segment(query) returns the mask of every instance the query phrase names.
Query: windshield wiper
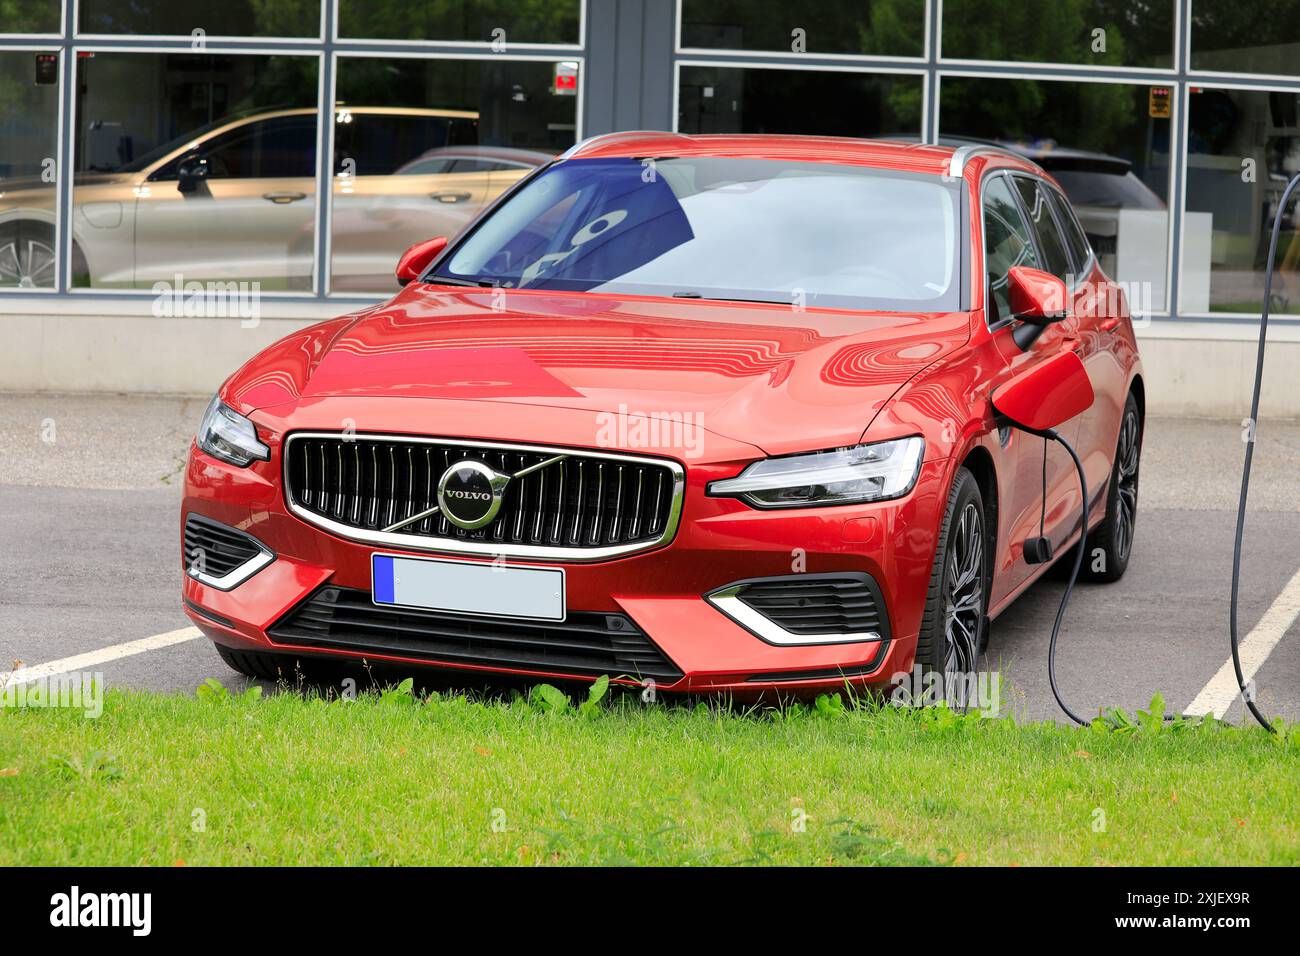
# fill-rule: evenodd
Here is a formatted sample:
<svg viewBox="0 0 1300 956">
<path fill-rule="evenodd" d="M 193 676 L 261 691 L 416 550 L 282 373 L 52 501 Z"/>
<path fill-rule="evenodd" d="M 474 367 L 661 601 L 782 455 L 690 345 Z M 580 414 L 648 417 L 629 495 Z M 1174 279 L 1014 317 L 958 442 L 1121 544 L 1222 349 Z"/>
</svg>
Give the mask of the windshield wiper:
<svg viewBox="0 0 1300 956">
<path fill-rule="evenodd" d="M 735 296 L 705 296 L 698 292 L 685 291 L 672 293 L 672 298 L 697 299 L 707 301 L 734 302 L 748 302 L 784 305 L 790 304 L 790 300 L 772 299 L 765 299 Z"/>
<path fill-rule="evenodd" d="M 447 277 L 436 274 L 432 274 L 427 281 L 432 284 L 442 284 L 460 286 L 491 288 L 497 287 L 497 283 L 489 280 L 478 280 Z"/>
</svg>

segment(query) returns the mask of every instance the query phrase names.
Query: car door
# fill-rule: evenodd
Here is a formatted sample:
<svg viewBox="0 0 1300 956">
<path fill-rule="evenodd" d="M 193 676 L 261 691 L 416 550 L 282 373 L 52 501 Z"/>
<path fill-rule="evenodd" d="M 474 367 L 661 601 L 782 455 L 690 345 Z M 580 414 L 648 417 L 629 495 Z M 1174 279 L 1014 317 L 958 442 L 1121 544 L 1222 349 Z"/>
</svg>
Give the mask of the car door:
<svg viewBox="0 0 1300 956">
<path fill-rule="evenodd" d="M 312 288 L 315 221 L 316 122 L 314 113 L 297 113 L 250 120 L 214 134 L 185 155 L 159 169 L 138 192 L 135 209 L 135 285 L 145 287 L 182 276 L 183 281 L 259 281 L 264 291 L 289 289 L 303 290 Z M 187 193 L 179 191 L 179 163 L 196 156 L 207 160 L 208 176 Z"/>
<path fill-rule="evenodd" d="M 1013 178 L 1037 245 L 1044 269 L 1061 279 L 1066 285 L 1068 318 L 1052 328 L 1058 333 L 1049 342 L 1039 341 L 1031 351 L 1041 349 L 1046 353 L 1068 348 L 1082 356 L 1083 343 L 1080 337 L 1078 314 L 1089 293 L 1078 272 L 1047 184 L 1037 177 L 1017 174 Z M 1076 469 L 1067 452 L 1055 442 L 1049 442 L 1047 449 L 1048 495 L 1045 528 L 1058 554 L 1078 525 L 1082 502 Z M 1057 430 L 1085 461 L 1092 452 L 1088 430 L 1088 411 L 1058 426 Z"/>
<path fill-rule="evenodd" d="M 982 190 L 986 287 L 986 316 L 994 345 L 1004 365 L 990 384 L 990 390 L 1072 346 L 1074 339 L 1071 319 L 1049 326 L 1029 351 L 1022 351 L 1011 338 L 1014 320 L 1009 307 L 1008 270 L 1019 265 L 1051 271 L 1062 264 L 1044 254 L 1028 208 L 1021 200 L 1020 191 L 1010 174 L 996 173 L 986 178 Z M 999 511 L 999 538 L 1008 544 L 998 551 L 999 571 L 990 602 L 995 605 L 1018 588 L 1039 568 L 1024 561 L 1024 541 L 1044 533 L 1059 547 L 1068 535 L 1068 481 L 1074 474 L 1072 463 L 1062 449 L 1042 438 L 1012 429 L 1004 429 L 998 435 L 1003 455 L 998 468 L 1005 477 Z M 1062 426 L 1068 434 L 1078 425 L 1074 421 Z M 1044 488 L 1048 505 L 1044 514 Z M 1077 522 L 1077 506 L 1072 516 Z"/>
<path fill-rule="evenodd" d="M 488 196 L 489 171 L 444 145 L 448 141 L 451 119 L 435 116 L 352 111 L 341 142 L 333 188 L 331 286 L 335 290 L 395 291 L 399 288 L 392 273 L 398 257 L 411 245 L 438 236 L 453 237 L 481 209 Z"/>
<path fill-rule="evenodd" d="M 1080 355 L 1088 372 L 1096 396 L 1093 406 L 1083 415 L 1078 437 L 1079 450 L 1088 478 L 1090 501 L 1098 502 L 1105 493 L 1112 467 L 1126 392 L 1126 373 L 1117 350 L 1117 334 L 1125 316 L 1126 304 L 1118 286 L 1101 270 L 1083 229 L 1064 195 L 1054 187 L 1046 186 L 1045 191 L 1052 202 L 1080 279 L 1075 302 L 1075 313 Z"/>
</svg>

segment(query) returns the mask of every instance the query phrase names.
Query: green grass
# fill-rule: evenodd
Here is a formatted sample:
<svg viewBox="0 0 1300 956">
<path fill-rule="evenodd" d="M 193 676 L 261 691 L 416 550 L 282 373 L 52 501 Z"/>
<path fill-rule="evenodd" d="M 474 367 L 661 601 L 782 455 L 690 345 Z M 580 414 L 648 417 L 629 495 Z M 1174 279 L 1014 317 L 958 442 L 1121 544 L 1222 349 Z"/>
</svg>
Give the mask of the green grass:
<svg viewBox="0 0 1300 956">
<path fill-rule="evenodd" d="M 110 690 L 98 720 L 68 710 L 0 709 L 0 865 L 65 864 L 849 864 L 1300 864 L 1300 730 L 1271 735 L 1212 723 L 1171 728 L 1151 719 L 1116 731 L 960 717 L 944 709 L 841 708 L 836 698 L 782 711 L 640 703 L 632 694 L 578 711 L 556 697 L 505 701 L 413 695 L 405 688 L 348 702 L 292 693 L 236 697 L 211 687 L 192 697 Z"/>
</svg>

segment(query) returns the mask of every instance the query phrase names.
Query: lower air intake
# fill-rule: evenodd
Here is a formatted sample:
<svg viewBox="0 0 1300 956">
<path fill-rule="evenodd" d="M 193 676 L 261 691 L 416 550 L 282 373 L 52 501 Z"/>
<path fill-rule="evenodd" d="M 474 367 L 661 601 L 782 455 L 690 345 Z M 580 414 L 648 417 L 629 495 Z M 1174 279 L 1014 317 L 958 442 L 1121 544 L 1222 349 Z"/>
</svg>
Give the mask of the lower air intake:
<svg viewBox="0 0 1300 956">
<path fill-rule="evenodd" d="M 197 569 L 215 577 L 223 576 L 258 556 L 262 549 L 251 537 L 233 528 L 195 514 L 189 514 L 185 520 L 183 566 L 187 571 Z"/>
<path fill-rule="evenodd" d="M 674 683 L 684 675 L 632 621 L 624 615 L 593 612 L 570 612 L 565 622 L 526 622 L 495 618 L 462 617 L 443 613 L 375 605 L 367 591 L 328 586 L 314 593 L 268 630 L 270 637 L 279 644 L 395 655 L 445 663 L 575 675 L 589 677 L 604 675 L 654 681 L 662 685 Z"/>
<path fill-rule="evenodd" d="M 754 581 L 746 584 L 736 595 L 739 600 L 789 633 L 804 636 L 873 632 L 888 637 L 887 623 L 879 593 L 874 581 L 866 574 L 819 575 L 797 575 Z"/>
</svg>

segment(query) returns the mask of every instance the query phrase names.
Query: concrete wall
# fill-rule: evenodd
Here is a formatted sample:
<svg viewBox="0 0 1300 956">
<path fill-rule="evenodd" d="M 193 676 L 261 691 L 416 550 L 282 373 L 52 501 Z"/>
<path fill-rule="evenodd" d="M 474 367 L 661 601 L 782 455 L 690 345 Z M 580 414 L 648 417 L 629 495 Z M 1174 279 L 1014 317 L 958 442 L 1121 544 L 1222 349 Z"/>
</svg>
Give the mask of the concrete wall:
<svg viewBox="0 0 1300 956">
<path fill-rule="evenodd" d="M 262 303 L 263 319 L 253 328 L 242 328 L 238 319 L 160 318 L 141 313 L 139 302 L 94 303 L 94 314 L 79 310 L 79 304 L 63 300 L 37 312 L 0 313 L 4 346 L 0 353 L 0 391 L 131 392 L 210 394 L 226 375 L 265 345 L 303 326 L 348 311 L 353 306 L 329 301 L 316 305 Z M 1147 375 L 1148 408 L 1152 413 L 1182 416 L 1241 418 L 1248 412 L 1255 357 L 1257 326 L 1246 323 L 1205 323 L 1166 321 L 1138 331 Z M 1270 336 L 1261 416 L 1300 419 L 1300 327 L 1278 325 Z"/>
</svg>

